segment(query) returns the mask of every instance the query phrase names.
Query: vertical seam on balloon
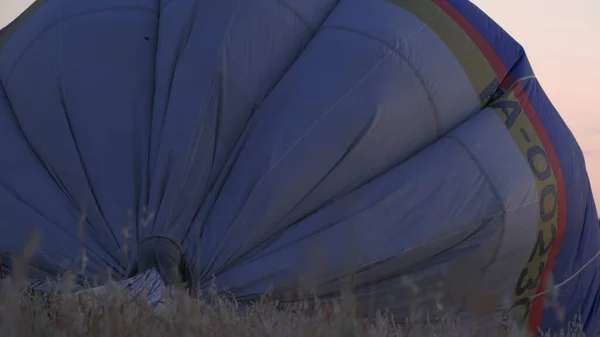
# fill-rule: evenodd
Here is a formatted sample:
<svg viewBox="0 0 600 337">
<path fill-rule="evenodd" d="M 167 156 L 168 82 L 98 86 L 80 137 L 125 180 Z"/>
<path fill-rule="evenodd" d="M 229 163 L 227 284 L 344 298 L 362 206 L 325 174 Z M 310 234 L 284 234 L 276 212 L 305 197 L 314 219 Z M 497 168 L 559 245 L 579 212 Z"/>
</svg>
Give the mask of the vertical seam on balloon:
<svg viewBox="0 0 600 337">
<path fill-rule="evenodd" d="M 201 198 L 199 202 L 202 205 L 209 196 L 212 185 L 210 184 L 211 176 L 210 171 L 211 173 L 214 167 L 218 142 L 217 143 L 219 124 L 219 112 L 217 112 L 215 126 L 211 126 L 205 123 L 203 125 L 213 131 L 213 138 L 212 151 L 206 153 L 205 157 L 211 155 L 212 160 L 210 162 L 211 166 L 204 181 L 208 189 L 205 194 Z M 218 71 L 220 75 L 218 83 L 215 81 L 215 88 L 219 93 L 216 99 L 217 101 L 217 110 L 221 110 L 222 101 L 223 99 L 222 90 L 223 83 L 226 79 L 229 86 L 235 87 L 248 102 L 252 100 L 247 96 L 246 92 L 230 79 L 226 78 L 222 71 Z M 186 239 L 191 229 L 193 223 L 196 219 L 202 207 L 198 207 L 192 214 L 187 228 L 183 234 L 181 239 L 182 241 Z M 194 189 L 195 193 L 202 182 L 199 178 Z M 203 165 L 207 165 L 209 164 L 208 160 L 204 160 Z"/>
<path fill-rule="evenodd" d="M 39 154 L 33 146 L 26 137 L 25 132 L 16 115 L 13 108 L 9 98 L 6 92 L 2 83 L 0 81 L 0 86 L 9 106 L 11 110 L 16 123 L 19 127 L 20 133 L 24 138 L 36 159 L 46 172 L 51 179 L 55 182 L 57 186 L 71 204 L 75 209 L 78 206 L 72 196 L 67 190 L 63 182 L 54 174 L 52 170 L 41 158 Z M 48 218 L 43 214 L 43 213 L 35 211 L 36 213 L 49 222 L 55 224 L 60 229 L 68 236 L 77 239 L 77 238 L 69 233 L 66 229 L 61 226 L 58 226 L 57 223 Z M 101 256 L 90 250 L 90 254 L 91 253 L 105 262 Z M 19 201 L 25 204 L 27 204 L 24 199 L 18 197 Z M 35 210 L 34 207 L 30 209 Z M 17 197 L 18 195 L 14 192 Z"/>
<path fill-rule="evenodd" d="M 44 169 L 48 175 L 55 183 L 60 190 L 65 196 L 75 209 L 78 206 L 72 196 L 67 190 L 62 181 L 53 173 L 51 169 L 41 158 L 39 154 L 33 147 L 25 135 L 23 129 L 18 121 L 15 115 L 15 122 L 19 125 L 19 129 L 24 138 L 36 159 Z M 69 232 L 57 223 L 46 217 L 43 213 L 36 211 L 36 213 L 49 222 L 55 224 L 59 228 L 67 235 L 77 240 L 78 238 L 69 233 Z M 25 200 L 20 197 L 14 190 L 13 192 L 15 195 L 23 204 L 27 204 Z M 89 251 L 101 259 L 102 259 L 99 255 L 92 251 Z M 8 100 L 8 96 L 6 95 L 8 101 L 9 107 L 12 112 L 12 107 L 10 107 L 10 100 Z M 30 209 L 35 210 L 35 207 Z"/>
<path fill-rule="evenodd" d="M 171 0 L 171 1 L 164 3 L 159 7 L 159 11 L 161 11 L 161 12 L 168 7 L 173 4 L 179 2 L 186 1 L 191 2 L 195 0 Z M 163 2 L 163 0 L 159 0 L 159 4 L 161 2 Z"/>
<path fill-rule="evenodd" d="M 506 229 L 506 216 L 507 210 L 506 205 L 498 189 L 491 179 L 489 174 L 485 171 L 478 160 L 477 156 L 468 145 L 459 138 L 456 137 L 452 134 L 448 134 L 446 137 L 456 142 L 470 157 L 476 166 L 489 187 L 490 187 L 495 198 L 499 203 L 501 207 L 501 212 L 497 213 L 497 215 L 501 215 L 502 219 L 502 225 L 500 229 L 500 235 L 492 256 L 479 273 L 479 278 L 474 285 L 475 288 L 480 285 L 485 274 L 490 265 L 496 260 L 501 248 Z M 461 308 L 466 304 L 467 298 L 466 296 L 461 303 Z"/>
<path fill-rule="evenodd" d="M 457 22 L 467 34 L 475 43 L 480 49 L 488 61 L 499 78 L 504 78 L 508 73 L 506 67 L 491 45 L 487 41 L 483 35 L 471 24 L 469 20 L 465 17 L 447 0 L 430 0 Z"/>
<path fill-rule="evenodd" d="M 479 107 L 485 105 L 487 99 L 496 88 L 495 84 L 499 82 L 496 74 L 481 50 L 460 25 L 446 12 L 432 1 L 424 0 L 415 1 L 413 0 L 386 0 L 390 3 L 397 6 L 426 24 L 431 30 L 447 48 L 462 68 L 468 80 L 475 95 L 480 101 Z"/>
<path fill-rule="evenodd" d="M 337 106 L 344 99 L 357 87 L 361 84 L 385 62 L 393 53 L 393 51 L 389 50 L 386 55 L 361 78 L 348 90 L 330 107 L 301 135 L 296 140 L 276 161 L 258 181 L 254 185 L 252 189 L 248 194 L 250 197 L 254 192 L 279 164 L 291 151 L 298 144 Z M 419 30 L 412 34 L 403 41 L 399 41 L 397 48 L 399 48 L 410 39 L 427 26 L 423 25 Z M 236 222 L 239 215 L 239 211 L 234 222 Z"/>
<path fill-rule="evenodd" d="M 161 117 L 161 122 L 158 126 L 155 119 L 157 114 L 156 99 L 153 101 L 152 112 L 152 119 L 150 125 L 150 138 L 148 162 L 148 174 L 149 184 L 153 183 L 155 176 L 155 165 L 161 151 L 162 138 L 164 131 L 166 118 L 170 105 L 174 83 L 179 67 L 181 58 L 187 47 L 192 30 L 196 22 L 193 16 L 198 10 L 198 1 L 194 1 L 189 12 L 191 14 L 183 25 L 181 30 L 185 32 L 183 35 L 179 45 L 175 48 L 175 53 L 172 65 L 170 68 L 170 77 L 166 79 L 167 85 L 165 97 L 165 103 L 162 108 Z M 152 212 L 159 213 L 163 206 L 165 201 L 165 195 L 171 174 L 170 163 L 164 166 L 166 169 L 161 175 L 162 191 L 158 193 L 156 210 L 149 210 Z M 165 155 L 168 161 L 173 160 L 173 150 L 168 150 Z M 156 225 L 156 219 L 153 219 L 150 232 L 154 232 Z M 158 11 L 159 20 L 158 25 L 160 26 L 160 18 L 163 9 L 167 7 L 170 3 Z M 157 27 L 157 42 L 160 38 L 160 27 Z M 147 211 L 150 206 L 150 198 L 152 195 L 148 194 L 148 205 L 146 205 Z M 167 220 L 171 219 L 171 213 L 167 213 Z M 156 97 L 156 85 L 153 92 Z M 157 43 L 157 50 L 161 47 Z M 156 144 L 154 144 L 154 139 L 156 139 Z M 155 67 L 155 75 L 157 70 Z"/>
<path fill-rule="evenodd" d="M 376 71 L 390 56 L 394 54 L 394 50 L 389 50 L 383 58 L 362 77 L 352 85 L 353 86 L 349 89 L 318 118 L 303 134 L 299 136 L 296 140 L 281 156 L 257 182 L 250 194 L 252 194 L 256 189 L 270 174 L 289 153 L 326 117 L 328 116 L 330 112 L 334 109 L 352 92 Z M 395 49 L 399 48 L 419 32 L 427 26 L 423 25 L 419 30 L 404 40 L 399 42 Z"/>
<path fill-rule="evenodd" d="M 196 129 L 188 147 L 188 151 L 186 156 L 189 160 L 190 155 L 197 150 L 198 139 L 203 133 L 205 123 L 202 122 L 208 109 L 211 100 L 217 90 L 216 87 L 219 73 L 217 69 L 215 69 L 210 86 L 211 89 L 205 99 L 201 112 L 199 113 L 195 124 L 200 126 L 200 130 Z M 236 21 L 240 6 L 242 0 L 238 0 L 234 11 L 231 16 L 230 21 L 225 31 L 216 56 L 218 67 L 220 67 L 220 64 L 218 60 L 222 55 L 225 49 L 225 44 L 229 36 L 229 34 L 233 26 Z M 181 189 L 183 186 L 191 168 L 190 165 L 186 165 L 186 166 L 179 189 Z"/>
<path fill-rule="evenodd" d="M 542 272 L 537 289 L 538 292 L 545 290 L 547 286 L 547 278 L 552 271 L 555 265 L 556 257 L 559 253 L 567 223 L 567 204 L 564 178 L 561 163 L 553 144 L 538 114 L 530 101 L 527 93 L 521 83 L 517 83 L 515 87 L 515 94 L 526 115 L 545 148 L 547 152 L 556 180 L 558 193 L 557 208 L 558 215 L 556 241 L 552 244 L 544 271 Z M 491 45 L 487 41 L 483 35 L 471 24 L 466 17 L 446 0 L 432 0 L 453 17 L 476 42 L 500 78 L 506 78 L 508 75 L 508 70 L 505 65 Z M 529 319 L 529 328 L 531 332 L 536 333 L 541 321 L 543 313 L 544 296 L 540 296 L 533 301 Z"/>
<path fill-rule="evenodd" d="M 15 66 L 20 60 L 23 56 L 35 43 L 39 39 L 47 33 L 53 28 L 59 24 L 63 23 L 72 19 L 88 15 L 91 15 L 104 12 L 119 11 L 134 11 L 147 12 L 156 15 L 157 12 L 146 7 L 137 6 L 125 6 L 121 7 L 117 7 L 102 9 L 93 10 L 75 14 L 65 17 L 58 21 L 53 22 L 44 28 L 40 30 L 40 33 L 30 40 L 26 46 L 15 60 L 8 70 L 6 78 L 7 83 L 12 74 Z M 39 0 L 42 1 L 49 1 L 47 0 Z"/>
<path fill-rule="evenodd" d="M 330 7 L 327 13 L 322 21 L 321 25 L 323 24 L 335 9 L 341 0 L 336 0 L 334 5 Z M 297 55 L 293 62 L 289 66 L 283 73 L 284 74 L 287 73 L 287 70 L 291 69 L 297 60 L 302 54 L 308 45 L 308 41 Z M 265 96 L 259 103 L 254 105 L 253 109 L 255 110 L 265 101 L 267 96 Z M 275 83 L 272 87 L 276 87 L 283 77 L 285 75 L 282 75 Z M 239 141 L 244 135 L 243 133 L 238 140 L 238 145 L 234 146 L 234 152 L 240 143 Z M 236 157 L 231 164 L 229 171 L 231 170 L 237 159 Z M 212 266 L 216 257 L 214 257 L 210 260 L 209 265 Z M 311 33 L 312 39 L 318 31 L 318 30 L 316 30 Z M 184 241 L 190 233 L 187 231 L 183 238 Z M 226 231 L 227 232 L 223 235 L 227 236 L 233 225 Z M 219 188 L 219 192 L 215 192 L 218 196 L 224 185 Z M 231 218 L 236 222 L 237 215 Z M 210 213 L 210 209 L 206 216 L 208 217 Z M 198 249 L 194 250 L 194 255 L 197 250 Z M 203 228 L 201 232 L 205 232 Z M 207 271 L 210 268 L 206 268 Z M 247 130 L 247 127 L 244 129 Z M 249 122 L 251 121 L 249 118 Z M 218 250 L 221 248 L 217 248 Z M 193 217 L 196 218 L 196 216 Z"/>
<path fill-rule="evenodd" d="M 186 179 L 191 169 L 191 163 L 187 163 L 191 153 L 197 152 L 197 140 L 202 136 L 204 128 L 202 121 L 208 109 L 210 100 L 214 95 L 215 90 L 211 90 L 205 99 L 205 103 L 196 121 L 196 125 L 200 124 L 200 130 L 196 129 L 193 136 L 188 145 L 188 150 L 186 156 L 186 162 L 184 171 L 182 174 L 181 180 L 179 184 L 178 191 L 182 191 Z M 242 0 L 238 0 L 236 4 L 235 11 L 232 13 L 230 21 L 224 33 L 216 58 L 218 60 L 224 52 L 226 41 L 233 26 L 236 21 L 240 6 Z M 214 88 L 218 78 L 218 74 L 216 70 L 209 88 Z M 173 213 L 174 209 L 172 207 L 167 218 L 167 222 L 170 222 L 173 218 Z M 190 35 L 191 33 L 191 28 L 190 29 Z"/>
<path fill-rule="evenodd" d="M 15 123 L 19 126 L 20 133 L 35 157 L 37 162 L 42 166 L 50 178 L 54 181 L 56 185 L 65 196 L 75 209 L 78 207 L 77 203 L 67 189 L 64 182 L 57 176 L 53 170 L 42 158 L 39 152 L 30 141 L 25 132 L 26 132 L 24 128 L 14 112 Z"/>
<path fill-rule="evenodd" d="M 3 92 L 7 102 L 10 113 L 14 119 L 19 129 L 19 132 L 35 157 L 37 162 L 43 167 L 46 172 L 54 181 L 59 189 L 64 193 L 66 198 L 70 201 L 75 208 L 77 207 L 77 204 L 71 195 L 67 191 L 65 187 L 63 182 L 53 173 L 51 168 L 43 161 L 40 155 L 31 143 L 26 134 L 24 129 L 17 116 L 15 112 L 9 97 L 4 87 L 4 84 L 0 80 L 0 90 Z"/>
<path fill-rule="evenodd" d="M 174 234 L 180 227 L 184 225 L 188 227 L 185 232 L 187 233 L 191 225 L 192 219 L 188 222 L 186 221 L 185 223 L 174 221 L 173 227 L 169 230 L 172 232 L 167 234 Z M 201 162 L 202 168 L 211 163 L 208 159 L 211 153 L 207 150 L 203 155 Z M 202 132 L 198 136 L 198 138 L 195 144 L 199 143 L 200 138 L 204 132 L 202 131 L 205 129 L 209 129 L 214 131 L 214 128 L 206 124 L 202 123 L 201 128 Z M 192 194 L 195 194 L 200 186 L 203 180 L 198 179 L 194 185 Z M 192 158 L 195 158 L 198 151 L 193 151 Z M 185 182 L 188 176 L 186 175 L 183 180 L 183 184 L 187 185 Z M 191 214 L 191 219 L 195 218 L 195 214 Z M 185 237 L 185 233 L 181 239 L 182 241 Z M 200 169 L 199 172 L 206 172 Z M 169 222 L 175 218 L 173 216 Z M 187 202 L 189 203 L 193 202 L 193 200 Z M 190 170 L 192 165 L 189 166 Z M 181 214 L 178 215 L 181 216 Z"/>
<path fill-rule="evenodd" d="M 235 10 L 231 17 L 230 21 L 226 29 L 222 40 L 216 58 L 218 64 L 218 60 L 224 52 L 226 42 L 230 32 L 237 18 L 238 12 L 240 8 L 241 0 L 238 0 L 236 4 Z M 196 124 L 197 124 L 201 121 L 209 106 L 210 100 L 214 94 L 215 90 L 211 90 L 205 99 L 205 103 L 202 110 L 199 114 Z M 217 69 L 215 69 L 210 87 L 210 88 L 214 88 L 216 84 L 218 77 L 218 73 Z M 190 167 L 185 169 L 179 188 L 180 191 L 185 181 L 184 178 L 189 174 Z M 192 140 L 188 146 L 188 153 L 187 158 L 192 151 L 193 142 Z M 172 218 L 172 209 L 170 213 L 167 217 L 167 221 L 170 221 Z M 187 236 L 187 232 L 182 238 L 182 240 L 185 240 Z"/>
<path fill-rule="evenodd" d="M 2 187 L 8 192 L 19 202 L 31 209 L 32 214 L 37 214 L 40 218 L 45 220 L 49 223 L 54 225 L 68 236 L 75 240 L 79 240 L 77 236 L 69 232 L 62 226 L 58 222 L 54 221 L 48 217 L 42 212 L 36 208 L 31 206 L 27 201 L 20 196 L 14 189 L 7 186 L 4 182 L 0 182 L 0 187 Z M 18 226 L 19 224 L 15 223 L 7 226 Z"/>
<path fill-rule="evenodd" d="M 232 28 L 238 13 L 241 1 L 238 1 L 235 12 L 233 14 L 229 25 L 225 32 L 217 58 L 223 53 L 224 48 L 224 44 L 228 37 L 231 29 Z M 309 30 L 314 31 L 314 30 L 306 21 L 290 4 L 283 0 L 274 0 L 283 5 L 299 19 Z M 208 108 L 209 102 L 213 95 L 214 97 L 214 90 L 211 91 L 206 100 L 206 103 L 201 113 L 199 118 L 203 118 L 205 113 Z M 195 152 L 197 148 L 197 144 L 195 147 L 193 144 L 198 143 L 197 139 L 190 144 L 190 148 L 187 157 L 189 157 L 190 153 Z M 218 77 L 216 73 L 210 88 L 214 88 Z M 189 173 L 189 166 L 185 173 L 182 181 L 182 185 L 185 181 Z M 202 134 L 202 132 L 196 136 L 199 138 Z M 203 130 L 203 127 L 200 129 Z"/>
<path fill-rule="evenodd" d="M 186 36 L 185 36 L 181 50 L 177 53 L 173 69 L 173 73 L 170 81 L 167 96 L 167 100 L 165 110 L 165 117 L 169 109 L 172 96 L 172 90 L 179 67 L 181 59 L 187 48 L 189 40 L 198 18 L 194 16 L 198 10 L 198 3 L 197 0 L 192 8 L 188 23 L 187 21 L 185 26 L 189 25 Z M 188 145 L 188 152 L 185 157 L 186 161 L 184 164 L 184 170 L 179 188 L 181 190 L 189 172 L 188 161 L 189 163 L 189 156 L 193 149 L 192 150 L 194 144 L 201 135 L 203 131 L 204 124 L 202 123 L 203 115 L 206 109 L 207 103 L 205 103 L 205 106 L 199 114 L 194 124 L 195 125 L 200 126 L 200 130 L 195 129 Z M 160 127 L 159 139 L 161 138 L 164 130 L 164 123 Z M 167 222 L 171 221 L 173 209 L 171 209 L 167 218 Z M 207 102 L 209 101 L 213 94 L 212 89 L 208 95 Z M 211 89 L 214 85 L 214 78 L 211 84 Z M 161 202 L 158 207 L 161 208 L 163 199 L 161 199 Z"/>
<path fill-rule="evenodd" d="M 314 31 L 317 29 L 311 26 L 298 12 L 298 11 L 287 2 L 283 0 L 274 0 L 277 2 L 281 4 L 294 14 L 310 31 Z"/>
<path fill-rule="evenodd" d="M 370 40 L 378 42 L 386 47 L 404 61 L 404 62 L 411 70 L 419 82 L 428 99 L 433 111 L 433 116 L 436 122 L 437 136 L 441 136 L 443 131 L 442 127 L 440 111 L 435 101 L 434 102 L 432 91 L 427 86 L 421 74 L 410 61 L 406 55 L 400 52 L 398 47 L 394 47 L 384 40 L 371 34 L 352 28 L 339 25 L 332 25 L 330 26 L 324 26 L 322 30 L 330 29 L 331 30 L 338 30 L 356 34 Z M 411 38 L 415 35 L 422 32 L 427 25 L 422 25 L 417 31 L 410 35 L 407 39 Z"/>
<path fill-rule="evenodd" d="M 137 246 L 140 241 L 140 233 L 143 226 L 138 225 L 146 220 L 146 214 L 142 210 L 147 210 L 150 196 L 151 172 L 152 146 L 152 126 L 154 118 L 154 104 L 156 100 L 157 74 L 157 65 L 159 57 L 159 40 L 162 9 L 167 6 L 161 6 L 163 0 L 157 0 L 156 21 L 154 29 L 154 40 L 153 67 L 152 82 L 150 115 L 145 142 L 141 147 L 147 149 L 140 159 L 141 172 L 138 176 L 139 187 L 137 187 L 137 196 L 135 202 L 135 207 L 131 212 L 133 220 L 133 226 L 135 230 L 134 247 L 131 248 L 132 253 L 127 256 L 130 265 L 135 257 L 134 249 L 137 249 Z"/>
<path fill-rule="evenodd" d="M 64 111 L 66 121 L 81 165 L 83 169 L 83 173 L 86 179 L 90 194 L 92 195 L 93 201 L 107 230 L 119 249 L 118 251 L 121 251 L 121 247 L 115 234 L 109 226 L 108 222 L 98 202 L 98 199 L 93 189 L 88 173 L 88 171 L 83 162 L 83 159 L 73 131 L 65 99 L 66 87 L 64 80 L 63 71 L 64 62 L 63 55 L 64 50 L 62 40 L 60 24 L 56 24 L 56 29 L 58 61 L 59 62 L 58 67 L 59 95 L 60 103 Z M 60 5 L 60 1 L 56 1 L 58 21 L 60 22 L 61 10 Z M 120 262 L 119 258 L 110 253 L 107 254 L 113 258 L 115 262 Z M 95 226 L 91 226 L 91 222 L 87 222 L 93 230 Z M 101 232 L 95 229 L 98 234 Z"/>
<path fill-rule="evenodd" d="M 377 117 L 377 113 L 369 118 L 368 124 L 363 127 L 358 135 L 352 141 L 349 148 L 345 151 L 335 163 L 311 189 L 308 193 L 292 206 L 288 212 L 282 215 L 281 219 L 276 222 L 279 224 L 284 224 L 297 209 L 319 185 L 324 180 L 339 166 L 349 152 L 353 150 L 355 146 L 366 132 L 370 129 Z M 256 249 L 242 254 L 231 262 L 231 267 L 239 265 L 241 263 L 245 263 L 254 256 L 261 253 L 268 241 L 273 239 L 277 235 L 281 236 L 283 233 L 300 220 L 296 219 L 297 220 L 284 227 L 280 228 L 271 229 L 268 235 L 263 235 L 263 239 L 256 244 Z M 313 214 L 318 211 L 319 208 L 311 210 L 309 214 Z M 326 200 L 325 206 L 330 204 L 331 200 Z"/>
</svg>

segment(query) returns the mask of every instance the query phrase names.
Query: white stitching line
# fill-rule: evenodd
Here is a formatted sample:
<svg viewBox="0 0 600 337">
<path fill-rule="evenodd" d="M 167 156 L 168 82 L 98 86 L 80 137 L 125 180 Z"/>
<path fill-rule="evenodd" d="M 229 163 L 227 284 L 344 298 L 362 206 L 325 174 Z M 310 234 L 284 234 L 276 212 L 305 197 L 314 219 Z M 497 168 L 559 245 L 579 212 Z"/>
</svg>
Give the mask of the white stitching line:
<svg viewBox="0 0 600 337">
<path fill-rule="evenodd" d="M 257 188 L 272 172 L 281 162 L 317 125 L 328 116 L 330 112 L 334 110 L 343 100 L 376 71 L 391 55 L 395 54 L 396 50 L 409 41 L 412 37 L 416 35 L 428 26 L 424 25 L 422 27 L 409 36 L 403 41 L 399 42 L 393 49 L 389 50 L 385 56 L 348 90 L 326 111 L 299 137 L 297 139 L 283 154 L 263 176 L 259 180 L 255 185 L 249 195 L 251 195 Z"/>
</svg>

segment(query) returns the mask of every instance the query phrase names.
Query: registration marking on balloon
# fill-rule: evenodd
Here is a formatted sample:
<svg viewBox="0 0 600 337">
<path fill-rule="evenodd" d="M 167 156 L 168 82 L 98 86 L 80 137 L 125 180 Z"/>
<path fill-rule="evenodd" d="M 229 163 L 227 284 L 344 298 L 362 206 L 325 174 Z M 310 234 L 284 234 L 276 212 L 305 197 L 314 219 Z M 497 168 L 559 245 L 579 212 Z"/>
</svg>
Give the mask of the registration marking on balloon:
<svg viewBox="0 0 600 337">
<path fill-rule="evenodd" d="M 506 88 L 507 92 L 502 92 L 500 97 L 495 97 L 487 101 L 488 88 L 482 91 L 483 84 L 490 80 L 489 71 L 478 71 L 471 65 L 461 62 L 484 106 L 489 106 L 494 109 L 504 122 L 510 134 L 529 164 L 535 178 L 540 207 L 537 238 L 528 261 L 520 274 L 513 290 L 511 314 L 518 322 L 527 323 L 530 331 L 536 333 L 542 319 L 545 299 L 543 294 L 548 288 L 548 277 L 554 268 L 567 222 L 567 207 L 563 174 L 561 164 L 551 139 L 522 83 L 513 76 L 525 76 L 530 74 L 512 74 L 489 41 L 497 41 L 498 37 L 495 33 L 480 32 L 449 0 L 389 0 L 394 3 L 414 13 L 436 32 L 454 53 L 460 62 L 460 53 L 467 53 L 470 59 L 484 58 L 497 79 L 504 82 L 499 89 Z M 461 42 L 454 36 L 460 36 L 461 32 L 477 46 L 480 52 L 473 52 L 469 43 Z M 450 24 L 439 20 L 441 12 L 451 17 L 455 24 Z"/>
<path fill-rule="evenodd" d="M 558 204 L 557 180 L 547 152 L 543 143 L 519 101 L 519 95 L 525 95 L 521 88 L 507 91 L 503 96 L 489 104 L 503 121 L 516 144 L 528 162 L 535 179 L 540 206 L 537 238 L 526 265 L 521 271 L 512 294 L 512 304 L 511 309 L 513 317 L 520 322 L 526 322 L 530 317 L 532 310 L 532 297 L 537 294 L 538 289 L 545 289 L 547 273 L 545 273 L 552 246 L 557 242 Z"/>
<path fill-rule="evenodd" d="M 441 38 L 462 65 L 482 103 L 482 108 L 486 106 L 492 107 L 504 122 L 510 134 L 528 163 L 535 178 L 540 207 L 537 238 L 528 261 L 519 276 L 512 293 L 512 303 L 511 314 L 519 322 L 528 324 L 529 330 L 535 333 L 540 325 L 544 310 L 544 293 L 548 288 L 548 277 L 553 271 L 567 223 L 567 205 L 564 179 L 560 160 L 557 154 L 552 141 L 539 116 L 522 82 L 517 80 L 514 76 L 523 77 L 531 74 L 513 73 L 501 58 L 494 47 L 489 41 L 498 41 L 499 37 L 492 28 L 489 32 L 478 30 L 470 20 L 448 0 L 388 0 L 417 16 Z M 501 96 L 495 94 L 488 96 L 490 89 L 498 89 Z M 472 15 L 481 15 L 475 9 Z M 506 37 L 508 43 L 514 43 L 510 38 Z M 496 80 L 502 82 L 499 89 Z"/>
</svg>

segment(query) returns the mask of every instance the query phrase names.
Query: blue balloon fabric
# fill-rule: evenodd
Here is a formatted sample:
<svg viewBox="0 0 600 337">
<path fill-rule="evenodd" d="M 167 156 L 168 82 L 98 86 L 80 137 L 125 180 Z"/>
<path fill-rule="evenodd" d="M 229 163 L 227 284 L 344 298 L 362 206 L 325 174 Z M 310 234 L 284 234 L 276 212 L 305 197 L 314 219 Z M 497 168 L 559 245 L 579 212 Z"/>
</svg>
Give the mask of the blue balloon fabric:
<svg viewBox="0 0 600 337">
<path fill-rule="evenodd" d="M 36 232 L 42 239 L 28 261 L 32 287 L 43 287 L 46 279 L 67 270 L 77 272 L 79 284 L 107 271 L 122 279 L 159 264 L 179 267 L 184 278 L 200 289 L 215 284 L 241 298 L 253 298 L 273 286 L 276 294 L 292 293 L 309 285 L 319 296 L 332 296 L 351 275 L 357 297 L 367 310 L 386 309 L 402 314 L 415 299 L 405 280 L 417 285 L 422 295 L 439 288 L 456 299 L 458 309 L 469 313 L 479 297 L 500 299 L 492 312 L 515 318 L 533 331 L 564 328 L 568 320 L 578 314 L 587 333 L 598 331 L 600 322 L 600 261 L 594 258 L 600 249 L 600 228 L 582 151 L 539 84 L 521 46 L 473 4 L 464 0 L 263 0 L 251 1 L 229 0 L 39 0 L 0 33 L 0 249 L 1 266 L 10 274 L 13 260 Z M 419 297 L 424 306 L 436 299 L 425 295 Z"/>
</svg>

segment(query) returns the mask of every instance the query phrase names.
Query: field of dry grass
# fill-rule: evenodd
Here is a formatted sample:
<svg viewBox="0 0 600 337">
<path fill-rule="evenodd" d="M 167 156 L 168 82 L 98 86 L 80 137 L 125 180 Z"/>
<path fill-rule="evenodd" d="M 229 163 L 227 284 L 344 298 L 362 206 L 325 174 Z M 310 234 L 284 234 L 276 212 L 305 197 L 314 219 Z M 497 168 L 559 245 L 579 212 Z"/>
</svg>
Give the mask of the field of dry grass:
<svg viewBox="0 0 600 337">
<path fill-rule="evenodd" d="M 466 328 L 451 317 L 443 318 L 441 323 L 415 324 L 408 320 L 402 324 L 394 323 L 393 317 L 383 314 L 370 321 L 357 318 L 355 303 L 351 294 L 347 293 L 334 303 L 321 301 L 282 305 L 267 294 L 258 302 L 250 304 L 242 304 L 214 293 L 207 293 L 197 298 L 190 297 L 185 292 L 174 289 L 164 296 L 165 303 L 154 308 L 143 295 L 132 296 L 116 284 L 110 284 L 107 292 L 101 296 L 91 292 L 74 293 L 66 280 L 50 294 L 42 296 L 20 290 L 24 282 L 15 281 L 9 284 L 5 281 L 0 292 L 0 337 L 107 336 L 172 336 L 176 337 L 199 336 L 248 337 L 252 336 L 347 337 L 361 336 L 376 337 L 409 336 L 490 336 L 490 331 L 481 331 L 475 326 Z M 583 336 L 579 326 L 573 323 L 570 330 L 559 334 L 545 334 L 549 336 Z M 514 330 L 510 336 L 525 336 L 526 334 Z"/>
<path fill-rule="evenodd" d="M 523 337 L 531 335 L 513 325 L 508 334 L 499 334 L 500 324 L 467 324 L 455 315 L 444 312 L 442 304 L 433 317 L 424 313 L 423 308 L 413 307 L 413 316 L 405 318 L 378 312 L 374 317 L 368 320 L 360 316 L 356 298 L 352 295 L 351 288 L 340 289 L 340 299 L 326 301 L 315 298 L 301 303 L 282 303 L 268 293 L 264 294 L 261 299 L 252 303 L 242 303 L 214 291 L 199 292 L 193 297 L 181 287 L 165 288 L 157 271 L 149 270 L 127 281 L 111 282 L 100 287 L 75 291 L 73 278 L 68 275 L 50 284 L 51 291 L 42 295 L 33 293 L 27 288 L 26 265 L 39 243 L 39 235 L 34 235 L 24 248 L 23 256 L 13 259 L 11 277 L 0 278 L 0 337 L 119 337 L 123 336 L 208 337 L 394 337 L 482 336 Z M 585 337 L 580 323 L 576 320 L 568 324 L 566 331 L 540 333 L 539 336 Z M 485 298 L 476 300 L 475 305 L 482 308 L 469 308 L 475 312 L 485 312 L 494 298 L 483 294 Z M 558 294 L 559 289 L 551 282 L 552 293 Z"/>
<path fill-rule="evenodd" d="M 387 337 L 489 336 L 499 335 L 500 325 L 486 324 L 467 324 L 452 314 L 439 310 L 434 317 L 424 314 L 422 308 L 413 308 L 421 314 L 405 318 L 394 317 L 385 313 L 379 313 L 373 318 L 368 320 L 360 317 L 357 302 L 350 289 L 341 289 L 340 299 L 326 301 L 315 298 L 301 303 L 282 303 L 267 293 L 259 300 L 252 303 L 242 303 L 214 291 L 198 292 L 194 298 L 180 287 L 165 288 L 156 270 L 147 271 L 126 282 L 110 282 L 101 287 L 75 291 L 73 278 L 68 275 L 50 284 L 53 290 L 44 294 L 35 294 L 27 289 L 26 262 L 32 255 L 38 241 L 35 235 L 25 247 L 23 257 L 13 260 L 12 276 L 0 280 L 0 337 L 119 337 L 123 336 L 216 337 Z M 566 331 L 539 334 L 540 336 L 585 337 L 581 324 L 576 320 L 569 324 Z M 506 337 L 522 337 L 530 335 L 514 326 Z M 483 313 L 490 303 L 485 303 L 486 299 L 476 300 Z M 487 301 L 493 300 L 491 296 L 487 296 Z"/>
</svg>

